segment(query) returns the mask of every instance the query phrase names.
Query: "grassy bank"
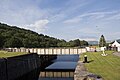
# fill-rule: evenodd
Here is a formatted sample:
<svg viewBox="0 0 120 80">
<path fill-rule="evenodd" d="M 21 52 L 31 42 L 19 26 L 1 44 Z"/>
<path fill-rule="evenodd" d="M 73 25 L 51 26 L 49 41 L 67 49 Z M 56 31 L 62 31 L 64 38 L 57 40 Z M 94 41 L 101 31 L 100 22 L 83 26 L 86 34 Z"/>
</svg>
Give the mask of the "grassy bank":
<svg viewBox="0 0 120 80">
<path fill-rule="evenodd" d="M 90 62 L 85 64 L 85 66 L 89 72 L 91 72 L 95 74 L 101 75 L 104 79 L 105 80 L 120 80 L 120 57 L 116 56 L 112 54 L 114 52 L 110 51 L 106 51 L 105 53 L 109 54 L 106 56 L 101 56 L 102 52 L 88 52 L 86 53 L 81 55 L 81 60 L 83 60 L 83 56 L 86 54 L 87 54 L 88 58 L 88 59 Z"/>
<path fill-rule="evenodd" d="M 22 55 L 27 53 L 19 52 L 10 52 L 4 51 L 0 51 L 0 58 L 4 57 L 6 57 L 4 58 L 9 57 L 17 56 Z"/>
</svg>

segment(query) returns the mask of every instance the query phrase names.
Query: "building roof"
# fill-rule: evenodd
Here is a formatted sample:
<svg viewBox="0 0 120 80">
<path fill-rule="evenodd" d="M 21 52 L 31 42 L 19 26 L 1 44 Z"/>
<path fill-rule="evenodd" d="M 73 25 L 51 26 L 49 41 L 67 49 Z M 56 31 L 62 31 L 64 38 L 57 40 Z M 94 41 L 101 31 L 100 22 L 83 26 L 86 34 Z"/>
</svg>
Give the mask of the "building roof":
<svg viewBox="0 0 120 80">
<path fill-rule="evenodd" d="M 115 40 L 120 44 L 120 39 L 119 40 Z"/>
<path fill-rule="evenodd" d="M 113 48 L 114 46 L 119 47 L 120 46 L 120 42 L 117 41 L 119 40 L 115 40 L 112 44 Z"/>
<path fill-rule="evenodd" d="M 112 44 L 116 41 L 120 44 L 120 39 L 116 40 L 114 40 L 113 42 L 110 43 Z"/>
</svg>

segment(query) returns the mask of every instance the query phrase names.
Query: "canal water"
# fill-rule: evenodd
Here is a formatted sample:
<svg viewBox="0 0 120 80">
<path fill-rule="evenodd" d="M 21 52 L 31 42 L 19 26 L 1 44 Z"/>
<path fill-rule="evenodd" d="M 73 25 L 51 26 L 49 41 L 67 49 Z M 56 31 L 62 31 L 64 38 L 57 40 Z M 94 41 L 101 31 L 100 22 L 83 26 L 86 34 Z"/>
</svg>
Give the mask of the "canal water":
<svg viewBox="0 0 120 80">
<path fill-rule="evenodd" d="M 77 61 L 79 60 L 79 55 L 57 55 L 57 58 L 51 62 L 50 62 L 51 64 L 44 69 L 40 70 L 42 69 L 37 69 L 30 72 L 22 76 L 17 79 L 14 80 L 74 80 L 74 72 L 77 65 Z"/>
<path fill-rule="evenodd" d="M 38 80 L 74 80 L 74 72 L 77 65 L 77 61 L 79 60 L 79 55 L 73 54 L 71 55 L 57 55 L 57 59 L 56 59 L 52 61 L 53 63 L 44 69 L 45 70 L 40 71 L 39 78 Z"/>
</svg>

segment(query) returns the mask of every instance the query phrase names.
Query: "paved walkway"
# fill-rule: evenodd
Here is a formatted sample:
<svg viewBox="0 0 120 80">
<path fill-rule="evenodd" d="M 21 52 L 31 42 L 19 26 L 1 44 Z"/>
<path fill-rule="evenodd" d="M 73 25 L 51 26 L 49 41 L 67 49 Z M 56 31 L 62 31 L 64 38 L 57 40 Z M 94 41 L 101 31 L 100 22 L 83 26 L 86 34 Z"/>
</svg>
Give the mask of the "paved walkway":
<svg viewBox="0 0 120 80">
<path fill-rule="evenodd" d="M 83 62 L 82 61 L 78 61 L 78 62 L 74 75 L 74 80 L 101 80 L 103 79 L 101 78 L 98 79 L 98 75 L 96 75 L 87 71 L 85 67 Z"/>
<path fill-rule="evenodd" d="M 112 53 L 115 55 L 120 57 L 120 52 L 114 52 L 116 53 Z"/>
<path fill-rule="evenodd" d="M 80 61 L 79 60 L 75 71 L 74 78 L 74 80 L 86 80 L 88 74 L 89 74 L 84 66 L 84 65 L 85 64 Z"/>
</svg>

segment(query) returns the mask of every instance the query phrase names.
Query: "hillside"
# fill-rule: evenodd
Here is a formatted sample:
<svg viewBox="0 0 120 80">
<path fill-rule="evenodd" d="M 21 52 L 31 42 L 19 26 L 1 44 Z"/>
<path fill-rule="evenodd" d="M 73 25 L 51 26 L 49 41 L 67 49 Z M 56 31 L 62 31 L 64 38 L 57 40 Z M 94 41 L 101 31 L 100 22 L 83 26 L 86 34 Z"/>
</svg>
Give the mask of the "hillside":
<svg viewBox="0 0 120 80">
<path fill-rule="evenodd" d="M 98 45 L 98 41 L 88 41 L 89 45 Z"/>
<path fill-rule="evenodd" d="M 55 38 L 47 36 L 48 35 L 39 34 L 30 30 L 22 29 L 24 28 L 19 28 L 15 26 L 10 26 L 6 24 L 0 23 L 0 47 L 2 48 L 11 47 L 15 48 L 13 47 L 21 47 L 32 48 L 37 47 L 35 48 L 50 47 L 72 47 L 81 46 L 85 46 L 89 44 L 85 41 L 80 41 L 79 39 L 68 42 L 67 42 L 64 40 L 62 40 Z"/>
</svg>

